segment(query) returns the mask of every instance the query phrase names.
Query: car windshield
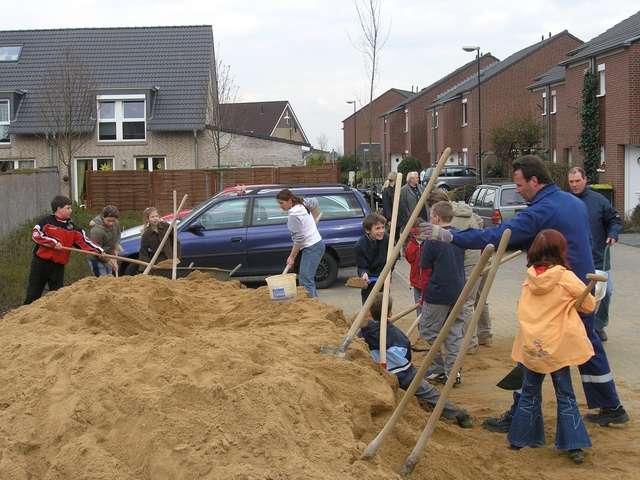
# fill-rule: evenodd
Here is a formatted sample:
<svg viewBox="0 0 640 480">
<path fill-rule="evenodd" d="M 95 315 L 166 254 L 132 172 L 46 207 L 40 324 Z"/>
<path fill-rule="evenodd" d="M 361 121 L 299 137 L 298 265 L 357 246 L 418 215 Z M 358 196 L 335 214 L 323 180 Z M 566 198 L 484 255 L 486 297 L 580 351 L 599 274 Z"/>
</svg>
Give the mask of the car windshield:
<svg viewBox="0 0 640 480">
<path fill-rule="evenodd" d="M 507 188 L 502 190 L 500 201 L 501 205 L 506 206 L 519 205 L 523 205 L 527 203 L 522 196 L 517 192 L 515 188 Z"/>
<path fill-rule="evenodd" d="M 430 178 L 433 173 L 435 169 L 432 167 L 425 169 L 425 175 L 424 173 L 425 178 Z"/>
</svg>

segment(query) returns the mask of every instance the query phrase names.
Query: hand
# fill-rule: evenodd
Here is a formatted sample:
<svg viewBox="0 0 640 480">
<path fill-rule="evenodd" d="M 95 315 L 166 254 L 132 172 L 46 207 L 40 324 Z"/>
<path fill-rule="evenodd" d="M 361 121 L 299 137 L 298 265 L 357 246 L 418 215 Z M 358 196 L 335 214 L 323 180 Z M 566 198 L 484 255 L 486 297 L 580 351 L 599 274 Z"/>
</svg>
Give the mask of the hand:
<svg viewBox="0 0 640 480">
<path fill-rule="evenodd" d="M 615 245 L 613 244 L 617 243 L 617 240 L 611 237 L 608 237 L 606 241 L 606 243 L 610 245 Z"/>
<path fill-rule="evenodd" d="M 54 247 L 54 249 L 58 250 L 62 250 L 62 244 L 59 242 L 57 242 Z"/>
<path fill-rule="evenodd" d="M 291 255 L 287 258 L 287 262 L 286 262 L 288 266 L 293 267 L 295 263 L 295 257 L 292 257 Z"/>
<path fill-rule="evenodd" d="M 110 264 L 114 272 L 118 270 L 118 262 L 114 259 L 110 259 L 108 263 Z"/>
<path fill-rule="evenodd" d="M 368 284 L 369 282 L 369 278 L 368 273 L 364 272 L 366 273 L 363 273 L 361 278 Z"/>
<path fill-rule="evenodd" d="M 450 231 L 437 225 L 429 224 L 425 225 L 424 231 L 427 239 L 449 243 L 453 241 L 453 236 Z"/>
</svg>

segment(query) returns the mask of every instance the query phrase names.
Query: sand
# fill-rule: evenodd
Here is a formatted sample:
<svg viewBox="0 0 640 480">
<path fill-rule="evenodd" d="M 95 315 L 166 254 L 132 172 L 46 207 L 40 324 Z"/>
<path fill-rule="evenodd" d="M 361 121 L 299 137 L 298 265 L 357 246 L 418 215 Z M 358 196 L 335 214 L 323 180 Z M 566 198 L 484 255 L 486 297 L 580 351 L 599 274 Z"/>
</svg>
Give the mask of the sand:
<svg viewBox="0 0 640 480">
<path fill-rule="evenodd" d="M 393 378 L 371 362 L 366 346 L 359 340 L 353 343 L 348 360 L 321 355 L 319 345 L 336 345 L 348 326 L 340 310 L 305 297 L 289 303 L 270 302 L 266 288 L 246 289 L 236 282 L 220 283 L 199 272 L 187 278 L 172 282 L 160 277 L 88 278 L 5 315 L 0 324 L 0 480 L 119 479 L 267 479 L 399 479 L 397 472 L 428 416 L 415 401 L 376 459 L 367 462 L 359 460 L 360 453 L 385 422 L 402 394 Z M 474 417 L 477 426 L 467 431 L 441 421 L 412 478 L 583 479 L 586 473 L 600 479 L 637 478 L 639 435 L 636 421 L 622 428 L 589 428 L 594 444 L 583 466 L 574 466 L 550 447 L 514 452 L 507 449 L 505 436 L 482 431 L 478 423 L 483 416 L 499 413 L 508 403 L 509 394 L 491 387 L 511 366 L 505 361 L 510 345 L 505 341 L 470 358 L 464 372 L 464 386 L 453 391 L 453 400 L 465 406 Z M 545 402 L 548 440 L 553 440 L 555 406 L 547 388 Z M 638 393 L 623 388 L 623 395 L 638 397 Z"/>
</svg>

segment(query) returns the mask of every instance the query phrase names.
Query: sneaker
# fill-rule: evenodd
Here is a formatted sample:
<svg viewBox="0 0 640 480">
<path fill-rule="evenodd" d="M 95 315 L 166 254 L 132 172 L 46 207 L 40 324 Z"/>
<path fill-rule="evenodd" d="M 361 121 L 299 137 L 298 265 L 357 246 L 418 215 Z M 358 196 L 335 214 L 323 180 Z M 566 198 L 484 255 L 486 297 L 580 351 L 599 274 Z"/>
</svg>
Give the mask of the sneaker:
<svg viewBox="0 0 640 480">
<path fill-rule="evenodd" d="M 460 411 L 456 414 L 455 419 L 458 425 L 462 428 L 472 428 L 473 424 L 472 420 L 470 416 L 464 409 L 460 409 Z"/>
<path fill-rule="evenodd" d="M 492 334 L 485 334 L 487 335 L 478 336 L 478 341 L 479 345 L 490 346 L 492 343 Z"/>
<path fill-rule="evenodd" d="M 585 415 L 585 419 L 590 422 L 595 423 L 601 426 L 607 426 L 610 424 L 623 424 L 629 422 L 629 416 L 621 404 L 617 408 L 601 408 L 597 414 L 589 414 Z"/>
<path fill-rule="evenodd" d="M 446 384 L 448 377 L 446 374 L 442 373 L 432 373 L 426 376 L 427 380 L 435 383 Z"/>
<path fill-rule="evenodd" d="M 412 344 L 411 349 L 416 352 L 421 352 L 428 351 L 430 348 L 430 344 L 423 338 L 418 338 L 418 340 Z"/>
<path fill-rule="evenodd" d="M 459 371 L 456 375 L 456 378 L 453 387 L 456 387 L 461 385 L 462 383 L 461 377 L 461 373 Z"/>
<path fill-rule="evenodd" d="M 608 337 L 604 329 L 598 330 L 596 328 L 596 333 L 597 333 L 599 337 L 602 342 L 607 342 L 608 338 Z"/>
<path fill-rule="evenodd" d="M 581 449 L 573 449 L 568 451 L 569 458 L 576 464 L 581 464 L 583 463 L 585 459 L 585 455 L 583 450 Z"/>
<path fill-rule="evenodd" d="M 490 417 L 484 420 L 482 424 L 483 428 L 489 431 L 499 433 L 508 433 L 513 418 L 511 412 L 507 411 L 500 418 Z"/>
</svg>

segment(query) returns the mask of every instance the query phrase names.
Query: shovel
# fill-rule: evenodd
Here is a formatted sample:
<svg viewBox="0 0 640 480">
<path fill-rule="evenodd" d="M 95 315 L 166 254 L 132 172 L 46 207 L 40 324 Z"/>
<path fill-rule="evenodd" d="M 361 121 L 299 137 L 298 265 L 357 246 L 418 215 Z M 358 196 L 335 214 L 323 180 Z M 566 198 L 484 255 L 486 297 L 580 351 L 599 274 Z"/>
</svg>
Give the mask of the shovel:
<svg viewBox="0 0 640 480">
<path fill-rule="evenodd" d="M 119 261 L 141 265 L 147 267 L 149 263 L 139 260 L 126 257 L 112 255 L 104 253 L 102 254 L 77 248 L 60 246 L 59 248 L 62 250 L 103 258 L 111 259 Z M 158 263 L 155 268 L 171 268 L 172 264 L 172 260 L 168 259 Z M 52 246 L 47 248 L 53 248 Z"/>
</svg>

